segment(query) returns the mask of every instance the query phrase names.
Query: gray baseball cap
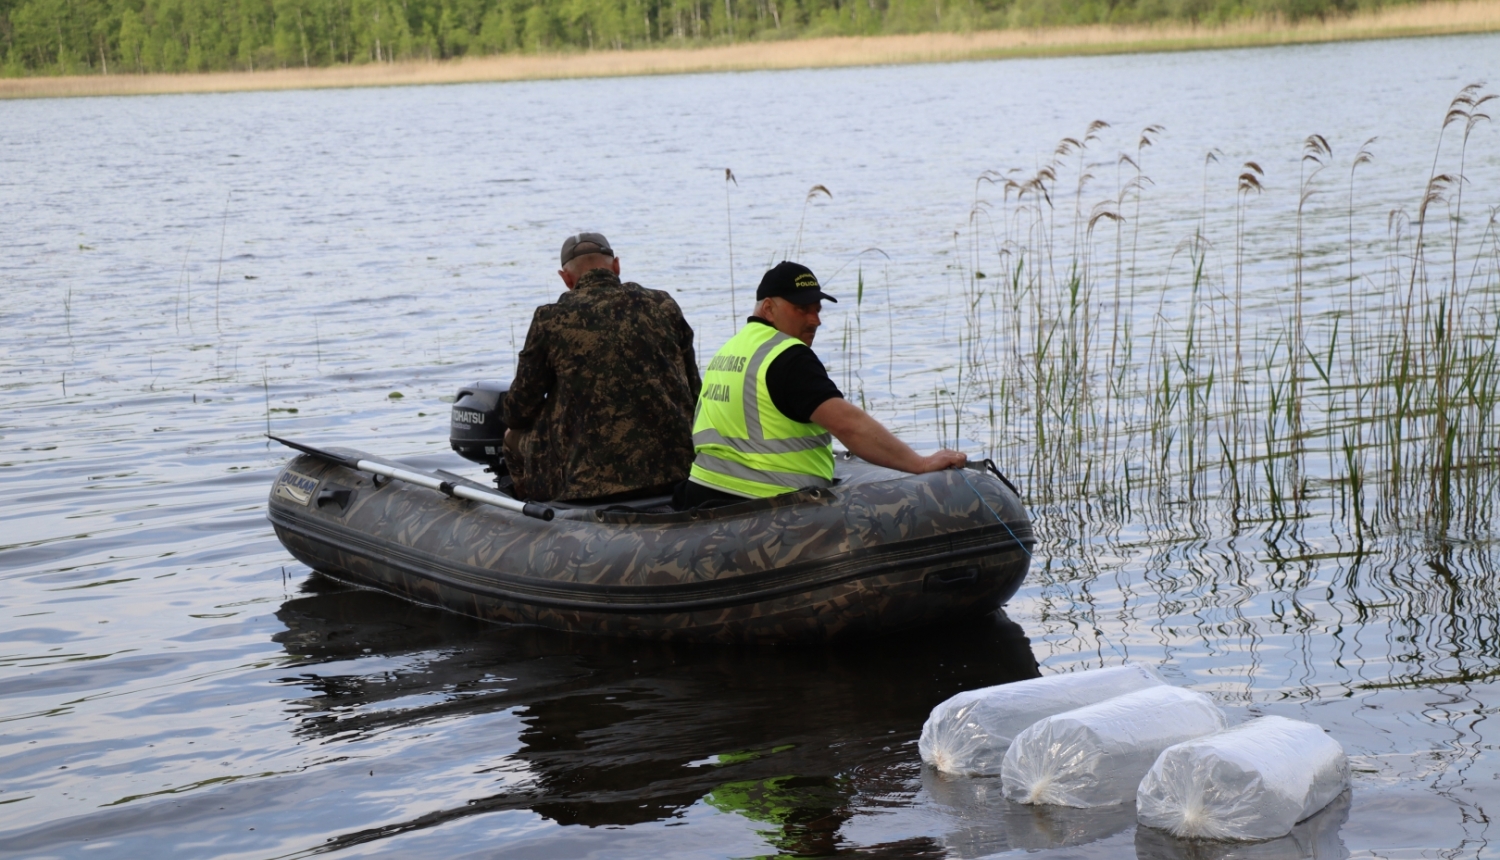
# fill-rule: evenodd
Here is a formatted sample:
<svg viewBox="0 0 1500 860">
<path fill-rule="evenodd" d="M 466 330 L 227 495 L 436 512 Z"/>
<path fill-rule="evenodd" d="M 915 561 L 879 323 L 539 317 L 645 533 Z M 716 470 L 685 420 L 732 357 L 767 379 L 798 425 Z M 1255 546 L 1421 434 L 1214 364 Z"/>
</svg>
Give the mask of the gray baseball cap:
<svg viewBox="0 0 1500 860">
<path fill-rule="evenodd" d="M 565 266 L 574 258 L 589 254 L 601 254 L 613 257 L 614 254 L 607 239 L 601 233 L 593 232 L 583 232 L 570 236 L 563 242 L 561 252 L 561 264 Z"/>
</svg>

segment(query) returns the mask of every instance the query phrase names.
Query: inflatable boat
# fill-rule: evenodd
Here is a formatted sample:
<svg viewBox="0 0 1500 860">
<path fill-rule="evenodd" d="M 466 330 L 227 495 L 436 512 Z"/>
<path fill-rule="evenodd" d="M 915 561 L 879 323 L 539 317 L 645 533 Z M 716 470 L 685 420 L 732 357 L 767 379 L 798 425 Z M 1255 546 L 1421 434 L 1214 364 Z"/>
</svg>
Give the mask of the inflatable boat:
<svg viewBox="0 0 1500 860">
<path fill-rule="evenodd" d="M 305 565 L 337 579 L 491 621 L 610 635 L 727 642 L 818 640 L 918 626 L 991 612 L 1015 594 L 1027 573 L 1035 537 L 1018 495 L 998 471 L 969 468 L 912 476 L 841 456 L 834 485 L 717 507 L 675 511 L 666 497 L 606 505 L 520 503 L 494 488 L 446 471 L 424 472 L 352 449 L 321 450 L 286 441 L 303 452 L 280 470 L 270 493 L 269 518 L 282 545 Z M 471 433 L 484 422 L 466 415 L 453 423 Z"/>
</svg>

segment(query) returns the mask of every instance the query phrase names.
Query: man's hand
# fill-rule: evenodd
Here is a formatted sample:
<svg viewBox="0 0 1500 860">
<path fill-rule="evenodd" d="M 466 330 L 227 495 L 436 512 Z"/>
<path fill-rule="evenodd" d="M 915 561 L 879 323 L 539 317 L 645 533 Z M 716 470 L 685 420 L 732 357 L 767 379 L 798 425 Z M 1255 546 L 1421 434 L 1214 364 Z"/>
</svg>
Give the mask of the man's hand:
<svg viewBox="0 0 1500 860">
<path fill-rule="evenodd" d="M 967 455 L 962 452 L 947 449 L 943 449 L 922 459 L 931 467 L 920 471 L 936 471 L 953 468 L 963 468 L 967 463 Z"/>
<path fill-rule="evenodd" d="M 813 422 L 826 429 L 848 448 L 855 455 L 875 465 L 913 473 L 924 473 L 962 466 L 967 462 L 966 454 L 945 449 L 927 457 L 919 455 L 868 414 L 842 398 L 831 398 L 820 405 L 811 415 Z"/>
</svg>

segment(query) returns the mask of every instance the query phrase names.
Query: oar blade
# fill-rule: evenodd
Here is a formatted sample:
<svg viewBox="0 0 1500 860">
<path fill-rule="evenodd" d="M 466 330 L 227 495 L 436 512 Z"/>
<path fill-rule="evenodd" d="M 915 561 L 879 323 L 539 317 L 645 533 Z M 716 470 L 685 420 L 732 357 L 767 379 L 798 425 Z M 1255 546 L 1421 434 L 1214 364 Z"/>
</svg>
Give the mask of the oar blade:
<svg viewBox="0 0 1500 860">
<path fill-rule="evenodd" d="M 266 434 L 267 438 L 306 454 L 351 468 L 357 468 L 357 459 L 340 455 L 270 434 Z"/>
</svg>

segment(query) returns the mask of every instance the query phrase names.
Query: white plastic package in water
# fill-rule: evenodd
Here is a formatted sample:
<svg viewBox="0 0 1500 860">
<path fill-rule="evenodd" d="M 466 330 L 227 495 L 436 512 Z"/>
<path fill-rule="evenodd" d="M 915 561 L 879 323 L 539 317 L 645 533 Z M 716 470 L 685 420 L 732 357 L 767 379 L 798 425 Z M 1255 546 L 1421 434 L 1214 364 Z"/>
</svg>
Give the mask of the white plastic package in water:
<svg viewBox="0 0 1500 860">
<path fill-rule="evenodd" d="M 1341 828 L 1347 823 L 1351 797 L 1347 789 L 1322 810 L 1296 825 L 1288 835 L 1266 841 L 1250 842 L 1194 839 L 1174 836 L 1162 830 L 1145 826 L 1135 827 L 1136 860 L 1349 860 L 1351 853 L 1342 838 Z"/>
<path fill-rule="evenodd" d="M 1001 773 L 1004 796 L 1013 801 L 1030 804 L 1054 804 L 1082 808 L 1114 805 L 1135 800 L 1138 784 L 1164 749 L 1177 744 L 1224 730 L 1227 722 L 1222 711 L 1207 695 L 1169 686 L 1156 686 L 1045 718 L 1018 734 L 1005 757 Z"/>
<path fill-rule="evenodd" d="M 1137 816 L 1140 823 L 1183 837 L 1224 840 L 1264 840 L 1288 835 L 1297 823 L 1313 815 L 1342 793 L 1349 783 L 1348 763 L 1342 746 L 1314 724 L 1268 715 L 1212 736 L 1182 743 L 1165 750 L 1138 787 Z"/>
<path fill-rule="evenodd" d="M 1147 687 L 1165 684 L 1151 669 L 1134 665 L 1050 676 L 962 692 L 935 707 L 923 727 L 918 746 L 922 761 L 945 773 L 964 776 L 998 775 L 1007 749 L 1016 735 L 1040 719 Z"/>
</svg>

